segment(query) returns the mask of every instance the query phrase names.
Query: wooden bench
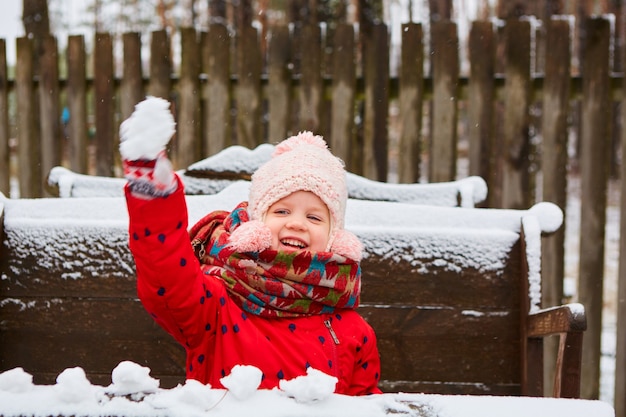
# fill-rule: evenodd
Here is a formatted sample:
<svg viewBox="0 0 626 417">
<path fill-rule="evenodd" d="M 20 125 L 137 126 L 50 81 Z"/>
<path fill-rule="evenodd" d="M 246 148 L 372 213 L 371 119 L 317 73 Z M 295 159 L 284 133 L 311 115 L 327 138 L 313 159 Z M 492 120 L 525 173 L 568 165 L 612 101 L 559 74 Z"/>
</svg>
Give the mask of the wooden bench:
<svg viewBox="0 0 626 417">
<path fill-rule="evenodd" d="M 392 201 L 421 204 L 449 206 L 473 207 L 485 200 L 487 195 L 487 185 L 481 177 L 473 176 L 450 182 L 423 184 L 395 184 L 373 181 L 349 172 L 347 182 L 349 197 L 357 199 L 383 201 Z M 185 185 L 186 195 L 209 195 L 217 193 L 237 181 L 250 179 L 252 173 L 269 158 L 274 149 L 273 145 L 263 144 L 252 150 L 241 146 L 231 146 L 212 156 L 191 165 L 185 169 L 177 171 Z M 55 167 L 49 172 L 47 184 L 52 195 L 63 197 L 122 197 L 125 179 L 93 176 L 75 173 L 65 167 Z"/>
<path fill-rule="evenodd" d="M 350 200 L 347 207 L 346 226 L 361 238 L 368 254 L 362 263 L 363 288 L 360 312 L 377 331 L 382 364 L 381 388 L 385 391 L 497 395 L 543 395 L 542 337 L 551 333 L 562 338 L 555 387 L 555 396 L 577 397 L 579 393 L 582 335 L 586 325 L 584 310 L 579 303 L 540 310 L 540 235 L 555 231 L 562 223 L 562 212 L 552 203 L 541 203 L 528 210 L 507 210 L 426 206 L 405 203 Z M 184 382 L 184 352 L 169 335 L 154 324 L 136 297 L 134 264 L 127 245 L 127 212 L 123 197 L 101 198 L 0 199 L 2 217 L 0 267 L 0 371 L 21 367 L 34 376 L 35 384 L 53 383 L 58 373 L 69 367 L 82 366 L 93 384 L 110 384 L 110 372 L 121 360 L 130 360 L 149 367 L 165 388 Z M 187 197 L 191 224 L 212 209 L 230 209 L 247 197 L 248 182 L 237 182 L 216 195 Z"/>
</svg>

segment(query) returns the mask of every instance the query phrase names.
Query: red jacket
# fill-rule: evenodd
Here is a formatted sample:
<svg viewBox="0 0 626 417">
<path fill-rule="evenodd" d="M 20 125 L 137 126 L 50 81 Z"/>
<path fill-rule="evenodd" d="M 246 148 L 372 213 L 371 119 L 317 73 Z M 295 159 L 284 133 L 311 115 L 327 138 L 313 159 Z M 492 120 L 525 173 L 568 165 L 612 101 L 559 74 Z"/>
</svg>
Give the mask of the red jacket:
<svg viewBox="0 0 626 417">
<path fill-rule="evenodd" d="M 126 194 L 129 216 L 130 248 L 136 262 L 138 294 L 145 308 L 160 325 L 186 348 L 187 377 L 218 388 L 224 388 L 219 379 L 229 374 L 234 365 L 254 365 L 264 373 L 261 388 L 271 389 L 278 386 L 279 381 L 305 375 L 309 366 L 338 378 L 336 393 L 352 395 L 381 393 L 377 386 L 380 374 L 380 363 L 374 331 L 355 310 L 337 310 L 333 313 L 293 318 L 265 318 L 245 312 L 230 299 L 223 283 L 219 278 L 205 274 L 193 251 L 187 230 L 188 216 L 182 185 L 175 193 L 167 197 L 148 200 L 136 198 L 127 189 Z"/>
</svg>

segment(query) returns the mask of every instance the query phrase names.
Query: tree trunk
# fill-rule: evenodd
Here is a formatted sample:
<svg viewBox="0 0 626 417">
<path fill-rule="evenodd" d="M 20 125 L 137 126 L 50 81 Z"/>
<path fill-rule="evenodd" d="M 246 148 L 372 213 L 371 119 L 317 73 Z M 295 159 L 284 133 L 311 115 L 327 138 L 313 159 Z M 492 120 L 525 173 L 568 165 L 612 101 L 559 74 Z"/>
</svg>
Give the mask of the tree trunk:
<svg viewBox="0 0 626 417">
<path fill-rule="evenodd" d="M 23 12 L 22 19 L 26 35 L 33 35 L 36 39 L 40 39 L 49 34 L 50 30 L 49 18 L 47 0 L 23 0 Z"/>
<path fill-rule="evenodd" d="M 452 0 L 429 0 L 430 20 L 433 21 L 451 20 L 453 6 L 452 4 Z"/>
<path fill-rule="evenodd" d="M 251 25 L 253 20 L 254 12 L 252 2 L 251 0 L 239 0 L 238 6 L 234 6 L 235 10 L 235 26 L 237 30 L 237 34 L 243 28 L 245 28 Z"/>
<path fill-rule="evenodd" d="M 42 52 L 42 46 L 43 40 L 50 32 L 48 8 L 47 0 L 23 0 L 23 10 L 22 19 L 26 35 L 31 36 L 34 40 L 34 58 L 33 67 L 35 76 L 39 74 L 39 57 Z"/>
<path fill-rule="evenodd" d="M 226 9 L 227 5 L 225 0 L 208 0 L 209 12 L 210 23 L 221 23 L 226 24 L 227 14 Z"/>
</svg>

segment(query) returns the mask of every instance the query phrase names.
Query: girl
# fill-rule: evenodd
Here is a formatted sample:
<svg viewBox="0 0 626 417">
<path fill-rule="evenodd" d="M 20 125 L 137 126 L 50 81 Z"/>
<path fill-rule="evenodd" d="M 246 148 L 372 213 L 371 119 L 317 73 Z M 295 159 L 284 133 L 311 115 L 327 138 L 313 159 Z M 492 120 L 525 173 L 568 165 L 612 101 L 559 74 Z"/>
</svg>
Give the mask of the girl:
<svg viewBox="0 0 626 417">
<path fill-rule="evenodd" d="M 273 157 L 252 175 L 249 200 L 238 205 L 232 212 L 220 211 L 209 213 L 187 232 L 187 211 L 182 184 L 165 156 L 165 146 L 174 132 L 174 124 L 167 101 L 152 97 L 137 105 L 132 116 L 122 124 L 120 151 L 124 162 L 130 238 L 129 245 L 136 262 L 138 293 L 143 305 L 155 320 L 186 348 L 186 377 L 222 389 L 221 380 L 237 365 L 253 365 L 262 371 L 261 389 L 278 387 L 280 381 L 306 375 L 309 366 L 337 378 L 336 393 L 353 395 L 378 393 L 380 363 L 374 331 L 355 310 L 359 302 L 361 245 L 357 238 L 343 228 L 347 196 L 346 175 L 342 162 L 331 154 L 322 138 L 305 131 L 278 144 Z"/>
</svg>

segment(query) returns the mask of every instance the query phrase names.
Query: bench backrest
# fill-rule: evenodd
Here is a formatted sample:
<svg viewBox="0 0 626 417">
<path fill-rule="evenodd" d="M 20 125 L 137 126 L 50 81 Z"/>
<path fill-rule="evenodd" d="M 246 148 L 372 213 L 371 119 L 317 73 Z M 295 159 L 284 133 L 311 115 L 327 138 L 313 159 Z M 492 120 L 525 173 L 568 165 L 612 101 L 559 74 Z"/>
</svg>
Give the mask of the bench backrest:
<svg viewBox="0 0 626 417">
<path fill-rule="evenodd" d="M 352 173 L 348 173 L 347 184 L 349 198 L 380 201 L 390 201 L 443 206 L 473 207 L 486 200 L 487 193 L 486 183 L 481 177 L 473 176 L 449 182 L 422 184 L 394 184 L 370 180 Z M 212 156 L 191 165 L 186 169 L 178 171 L 185 186 L 185 192 L 189 195 L 208 195 L 215 194 L 236 182 L 242 180 L 249 180 L 256 169 L 270 158 L 275 146 L 268 144 L 263 144 L 252 150 L 241 146 L 231 146 Z M 48 186 L 51 194 L 61 197 L 122 197 L 125 179 L 84 175 L 73 172 L 63 167 L 53 167 L 48 176 Z"/>
<path fill-rule="evenodd" d="M 363 288 L 360 312 L 377 331 L 382 363 L 382 388 L 387 391 L 484 394 L 519 394 L 524 351 L 521 326 L 528 312 L 539 307 L 538 245 L 541 233 L 560 227 L 560 220 L 546 222 L 543 213 L 561 210 L 545 202 L 528 211 L 417 206 L 411 204 L 349 200 L 345 226 L 356 233 L 364 243 L 367 255 L 363 262 Z M 94 384 L 110 384 L 110 372 L 121 360 L 131 360 L 149 367 L 165 388 L 184 382 L 184 353 L 181 347 L 152 321 L 136 298 L 134 264 L 127 246 L 127 214 L 123 198 L 4 200 L 0 269 L 0 371 L 20 366 L 33 375 L 36 383 L 52 383 L 60 371 L 80 365 Z M 188 196 L 190 225 L 211 209 L 231 209 L 246 196 L 247 185 L 243 184 L 212 196 Z M 527 225 L 524 239 L 520 239 L 523 224 Z"/>
</svg>

